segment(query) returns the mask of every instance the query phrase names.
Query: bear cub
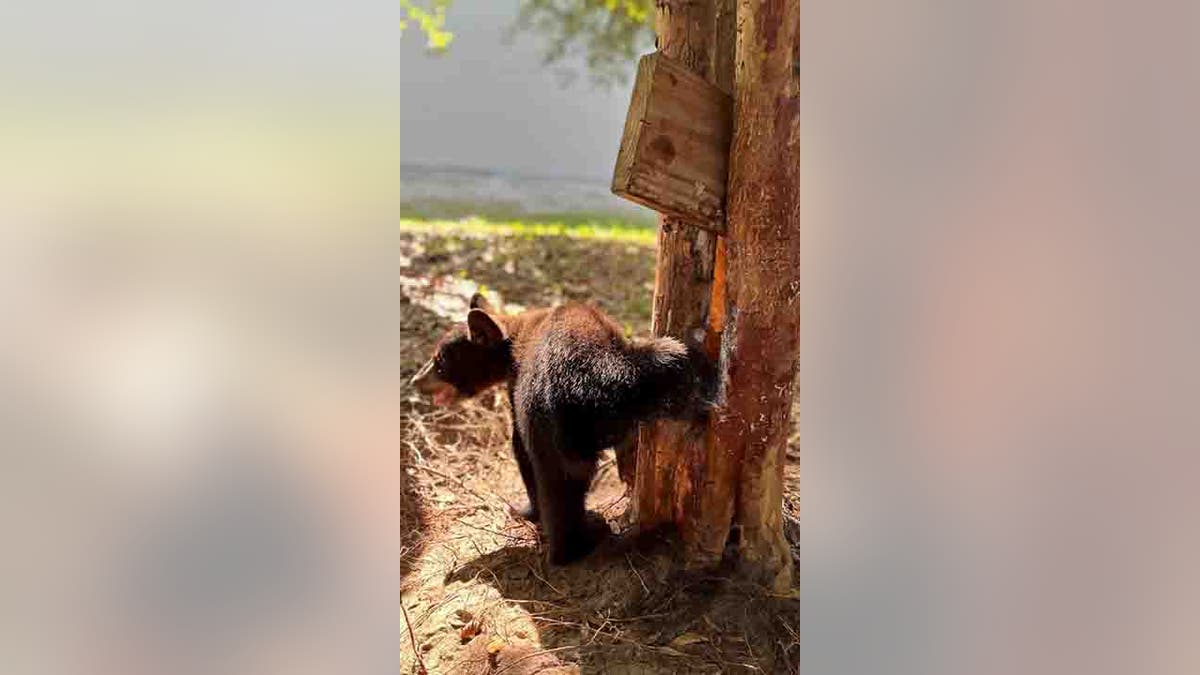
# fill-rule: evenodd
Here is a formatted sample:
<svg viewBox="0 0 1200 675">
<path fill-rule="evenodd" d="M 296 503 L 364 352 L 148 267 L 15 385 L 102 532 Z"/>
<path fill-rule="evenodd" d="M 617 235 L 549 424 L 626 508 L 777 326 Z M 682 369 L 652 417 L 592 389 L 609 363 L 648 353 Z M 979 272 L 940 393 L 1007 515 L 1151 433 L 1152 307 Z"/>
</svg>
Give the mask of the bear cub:
<svg viewBox="0 0 1200 675">
<path fill-rule="evenodd" d="M 662 418 L 685 419 L 703 415 L 712 406 L 715 369 L 702 351 L 672 338 L 630 341 L 613 320 L 591 305 L 571 304 L 508 315 L 497 313 L 482 295 L 474 294 L 466 322 L 450 329 L 439 341 L 432 357 L 412 379 L 412 385 L 440 406 L 475 395 L 492 386 L 505 382 L 513 415 L 512 446 L 530 503 L 520 515 L 540 524 L 548 545 L 550 563 L 565 564 L 588 554 L 609 529 L 589 521 L 583 505 L 601 451 L 629 439 L 638 422 Z"/>
</svg>

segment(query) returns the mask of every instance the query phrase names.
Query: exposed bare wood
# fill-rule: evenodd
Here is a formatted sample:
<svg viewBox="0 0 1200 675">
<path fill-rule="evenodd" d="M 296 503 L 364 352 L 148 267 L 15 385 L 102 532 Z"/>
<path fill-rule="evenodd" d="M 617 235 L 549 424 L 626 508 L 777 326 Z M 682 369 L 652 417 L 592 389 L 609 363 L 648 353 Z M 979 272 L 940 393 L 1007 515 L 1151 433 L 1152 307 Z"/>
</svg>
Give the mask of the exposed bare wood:
<svg viewBox="0 0 1200 675">
<path fill-rule="evenodd" d="M 719 232 L 724 229 L 724 209 L 732 115 L 732 98 L 718 87 L 661 52 L 643 56 L 640 62 L 613 177 L 612 190 L 617 195 L 703 228 Z"/>
</svg>

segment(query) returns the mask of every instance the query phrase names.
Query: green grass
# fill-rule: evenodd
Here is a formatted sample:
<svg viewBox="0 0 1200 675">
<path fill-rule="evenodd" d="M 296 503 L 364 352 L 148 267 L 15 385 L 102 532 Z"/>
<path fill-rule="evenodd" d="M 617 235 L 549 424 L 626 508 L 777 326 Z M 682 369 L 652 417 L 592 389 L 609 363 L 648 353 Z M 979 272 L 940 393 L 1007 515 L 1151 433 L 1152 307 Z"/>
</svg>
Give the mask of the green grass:
<svg viewBox="0 0 1200 675">
<path fill-rule="evenodd" d="M 529 216 L 519 219 L 487 219 L 475 217 L 454 220 L 448 219 L 400 218 L 401 231 L 449 233 L 483 234 L 528 237 L 547 237 L 552 236 L 622 242 L 642 246 L 654 246 L 657 239 L 656 228 L 645 223 L 623 220 L 609 216 L 596 217 L 585 214 L 566 214 L 562 216 Z"/>
<path fill-rule="evenodd" d="M 428 199 L 401 199 L 400 218 L 422 221 L 473 219 L 496 222 L 508 222 L 519 221 L 525 223 L 583 225 L 600 223 L 617 227 L 628 226 L 639 226 L 652 229 L 656 227 L 657 220 L 654 213 L 647 211 L 614 212 L 610 211 L 579 211 L 548 213 L 528 213 L 518 202 L 492 201 L 482 202 L 466 200 Z"/>
</svg>

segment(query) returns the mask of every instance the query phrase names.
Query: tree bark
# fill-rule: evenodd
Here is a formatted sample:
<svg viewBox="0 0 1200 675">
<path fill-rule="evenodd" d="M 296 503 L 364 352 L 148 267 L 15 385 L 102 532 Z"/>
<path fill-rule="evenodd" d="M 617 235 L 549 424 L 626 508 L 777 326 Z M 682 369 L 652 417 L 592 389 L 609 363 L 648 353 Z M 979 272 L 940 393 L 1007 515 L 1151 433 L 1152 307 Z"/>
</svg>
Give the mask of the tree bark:
<svg viewBox="0 0 1200 675">
<path fill-rule="evenodd" d="M 739 551 L 743 567 L 768 585 L 783 591 L 791 584 L 792 564 L 782 526 L 783 464 L 800 349 L 799 40 L 799 0 L 743 0 L 739 2 L 734 124 L 727 209 L 728 233 L 724 280 L 724 335 L 721 349 L 724 407 L 712 420 L 706 480 L 715 485 L 737 485 L 732 521 L 741 529 Z M 725 515 L 716 511 L 704 517 L 715 522 Z"/>
</svg>

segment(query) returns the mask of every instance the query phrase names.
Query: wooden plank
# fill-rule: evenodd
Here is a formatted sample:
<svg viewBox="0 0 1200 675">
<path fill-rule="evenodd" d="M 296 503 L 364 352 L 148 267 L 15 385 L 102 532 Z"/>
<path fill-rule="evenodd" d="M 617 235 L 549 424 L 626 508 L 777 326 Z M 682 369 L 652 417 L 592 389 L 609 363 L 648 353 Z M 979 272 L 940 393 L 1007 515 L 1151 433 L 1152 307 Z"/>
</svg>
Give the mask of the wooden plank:
<svg viewBox="0 0 1200 675">
<path fill-rule="evenodd" d="M 732 132 L 732 97 L 680 62 L 658 52 L 641 57 L 613 178 L 612 191 L 617 195 L 704 229 L 720 233 L 725 227 L 725 204 L 729 149 Z"/>
</svg>

